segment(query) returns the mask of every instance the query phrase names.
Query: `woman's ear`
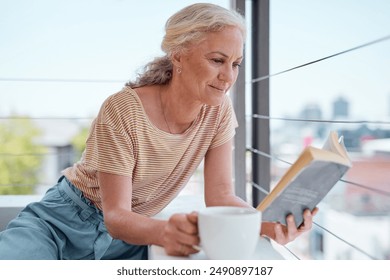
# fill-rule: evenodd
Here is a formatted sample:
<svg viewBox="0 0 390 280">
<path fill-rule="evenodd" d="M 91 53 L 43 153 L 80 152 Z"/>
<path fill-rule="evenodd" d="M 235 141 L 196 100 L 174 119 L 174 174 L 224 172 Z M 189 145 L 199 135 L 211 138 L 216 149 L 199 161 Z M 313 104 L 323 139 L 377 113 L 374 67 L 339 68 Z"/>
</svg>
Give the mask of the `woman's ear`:
<svg viewBox="0 0 390 280">
<path fill-rule="evenodd" d="M 182 56 L 181 52 L 176 52 L 172 54 L 171 57 L 172 64 L 177 68 L 182 68 Z"/>
</svg>

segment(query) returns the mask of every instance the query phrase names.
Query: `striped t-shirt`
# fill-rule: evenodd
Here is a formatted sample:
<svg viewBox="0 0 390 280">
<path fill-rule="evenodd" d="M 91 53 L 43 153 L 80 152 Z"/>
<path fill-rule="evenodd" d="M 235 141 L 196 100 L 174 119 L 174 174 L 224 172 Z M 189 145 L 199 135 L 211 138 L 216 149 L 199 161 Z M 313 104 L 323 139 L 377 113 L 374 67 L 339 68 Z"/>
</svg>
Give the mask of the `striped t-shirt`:
<svg viewBox="0 0 390 280">
<path fill-rule="evenodd" d="M 101 197 L 97 175 L 97 171 L 132 177 L 132 211 L 148 216 L 154 215 L 161 211 L 178 193 L 186 184 L 204 157 L 207 151 L 223 144 L 230 140 L 234 135 L 237 122 L 229 96 L 226 96 L 222 104 L 218 106 L 203 105 L 196 119 L 188 129 L 182 134 L 171 134 L 161 130 L 152 124 L 145 112 L 137 93 L 129 87 L 125 87 L 122 91 L 112 95 L 105 100 L 96 119 L 92 123 L 85 150 L 80 161 L 62 172 L 71 183 L 81 190 L 98 208 L 102 209 Z"/>
</svg>

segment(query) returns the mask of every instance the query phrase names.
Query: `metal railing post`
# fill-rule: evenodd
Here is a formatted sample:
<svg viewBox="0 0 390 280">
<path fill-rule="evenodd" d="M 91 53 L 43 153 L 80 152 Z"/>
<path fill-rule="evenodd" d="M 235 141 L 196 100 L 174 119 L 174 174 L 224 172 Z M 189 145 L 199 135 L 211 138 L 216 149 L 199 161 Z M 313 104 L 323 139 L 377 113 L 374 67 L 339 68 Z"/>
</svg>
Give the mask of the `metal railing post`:
<svg viewBox="0 0 390 280">
<path fill-rule="evenodd" d="M 240 197 L 245 200 L 247 199 L 246 186 L 246 130 L 245 107 L 245 55 L 244 59 L 241 63 L 240 72 L 236 82 L 232 90 L 232 100 L 236 115 L 239 126 L 236 130 L 236 134 L 234 140 L 234 144 L 233 161 L 235 189 L 236 194 Z M 245 16 L 245 0 L 231 0 L 231 9 L 235 10 Z"/>
<path fill-rule="evenodd" d="M 269 0 L 260 0 L 256 1 L 252 1 L 252 78 L 260 77 L 269 75 Z M 252 148 L 259 150 L 270 155 L 270 127 L 268 119 L 262 119 L 252 118 Z M 266 79 L 252 84 L 252 113 L 262 115 L 269 116 L 269 79 Z M 252 181 L 269 191 L 270 185 L 270 162 L 269 158 L 263 157 L 252 153 Z M 252 202 L 255 207 L 266 195 L 261 193 L 257 188 L 252 188 Z"/>
</svg>

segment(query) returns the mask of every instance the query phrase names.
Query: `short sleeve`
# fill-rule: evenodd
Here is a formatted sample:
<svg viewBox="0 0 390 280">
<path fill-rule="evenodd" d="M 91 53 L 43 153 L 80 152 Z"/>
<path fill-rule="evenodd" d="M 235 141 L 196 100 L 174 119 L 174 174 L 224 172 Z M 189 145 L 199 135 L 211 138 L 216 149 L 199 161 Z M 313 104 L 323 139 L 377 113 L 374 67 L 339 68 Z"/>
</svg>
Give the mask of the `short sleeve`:
<svg viewBox="0 0 390 280">
<path fill-rule="evenodd" d="M 219 121 L 215 135 L 210 146 L 210 149 L 220 146 L 224 144 L 233 138 L 235 134 L 235 130 L 238 126 L 237 120 L 231 100 L 227 95 L 225 99 L 221 106 L 220 114 L 218 119 Z"/>
<path fill-rule="evenodd" d="M 129 135 L 124 130 L 120 115 L 116 109 L 115 104 L 111 104 L 109 99 L 102 105 L 97 118 L 91 128 L 91 132 L 87 141 L 86 158 L 87 164 L 98 171 L 119 175 L 128 176 L 132 177 L 132 171 L 134 167 L 134 157 L 132 141 Z"/>
</svg>

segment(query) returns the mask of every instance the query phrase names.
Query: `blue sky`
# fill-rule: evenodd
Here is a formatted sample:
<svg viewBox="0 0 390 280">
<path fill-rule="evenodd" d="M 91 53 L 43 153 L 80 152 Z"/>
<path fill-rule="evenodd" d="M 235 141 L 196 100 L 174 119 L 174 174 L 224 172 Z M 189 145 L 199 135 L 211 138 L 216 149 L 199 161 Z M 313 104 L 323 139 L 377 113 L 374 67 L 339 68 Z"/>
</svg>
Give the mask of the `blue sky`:
<svg viewBox="0 0 390 280">
<path fill-rule="evenodd" d="M 384 0 L 296 0 L 292 1 L 282 0 L 271 0 L 271 73 L 276 72 L 346 50 L 377 39 L 390 35 L 390 1 Z M 378 120 L 390 115 L 390 40 L 351 52 L 271 79 L 271 111 L 277 115 L 293 111 L 307 103 L 312 102 L 319 103 L 324 109 L 325 116 L 330 114 L 331 101 L 341 95 L 350 101 L 352 117 L 356 119 L 369 119 Z M 279 105 L 283 99 L 286 105 Z"/>
<path fill-rule="evenodd" d="M 16 82 L 0 80 L 0 117 L 11 113 L 26 114 L 36 117 L 49 116 L 81 116 L 93 116 L 107 96 L 121 89 L 123 82 L 133 77 L 136 71 L 152 58 L 161 54 L 160 44 L 166 19 L 180 8 L 198 1 L 158 0 L 139 1 L 135 0 L 70 0 L 66 1 L 52 0 L 0 0 L 0 79 L 15 78 L 105 80 L 121 81 L 117 83 Z M 271 73 L 276 72 L 363 44 L 390 34 L 390 0 L 271 0 Z M 271 78 L 271 116 L 279 116 L 295 114 L 310 102 L 318 103 L 323 107 L 325 118 L 330 112 L 331 101 L 341 95 L 351 101 L 351 113 L 357 118 L 381 119 L 388 114 L 390 103 L 390 40 L 285 74 Z M 209 1 L 227 7 L 230 1 Z"/>
</svg>

